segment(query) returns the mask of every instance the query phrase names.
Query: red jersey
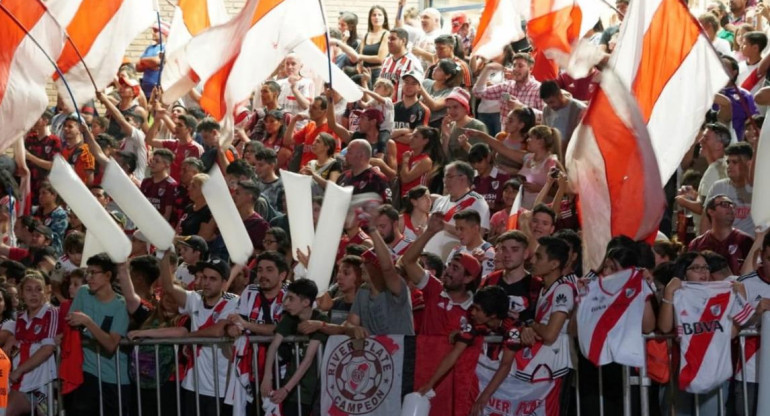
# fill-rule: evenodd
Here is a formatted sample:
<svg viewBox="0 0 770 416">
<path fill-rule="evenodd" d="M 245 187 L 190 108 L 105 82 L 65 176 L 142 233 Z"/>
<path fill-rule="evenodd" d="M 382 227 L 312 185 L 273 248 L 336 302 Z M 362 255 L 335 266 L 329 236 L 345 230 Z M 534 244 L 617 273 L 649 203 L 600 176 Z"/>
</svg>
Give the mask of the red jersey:
<svg viewBox="0 0 770 416">
<path fill-rule="evenodd" d="M 162 147 L 170 150 L 176 155 L 170 169 L 170 175 L 175 181 L 179 181 L 181 176 L 181 170 L 182 162 L 188 157 L 200 158 L 204 150 L 201 145 L 193 141 L 186 145 L 181 143 L 175 139 L 170 140 L 162 140 Z"/>
<path fill-rule="evenodd" d="M 425 308 L 421 326 L 415 331 L 421 335 L 441 335 L 445 336 L 462 329 L 463 322 L 468 318 L 468 310 L 473 302 L 473 298 L 471 294 L 464 303 L 456 303 L 451 300 L 444 290 L 442 283 L 435 277 L 431 275 L 426 271 L 422 280 L 417 284 L 417 288 L 422 291 Z"/>
<path fill-rule="evenodd" d="M 61 153 L 62 149 L 61 139 L 57 136 L 52 134 L 41 138 L 34 132 L 30 132 L 24 139 L 25 149 L 31 154 L 41 159 L 51 161 L 56 154 Z M 39 189 L 39 185 L 48 176 L 48 171 L 38 167 L 33 164 L 28 164 L 30 172 L 30 184 L 33 192 Z M 37 200 L 34 204 L 37 205 Z"/>
<path fill-rule="evenodd" d="M 64 146 L 62 149 L 61 154 L 74 169 L 79 178 L 85 183 L 87 182 L 88 173 L 95 171 L 95 160 L 88 148 L 87 144 L 81 143 L 71 148 Z"/>
<path fill-rule="evenodd" d="M 177 183 L 172 177 L 167 177 L 163 180 L 159 182 L 155 182 L 151 177 L 143 180 L 141 184 L 140 189 L 144 195 L 157 210 L 163 215 L 165 212 L 167 207 L 173 207 L 176 194 Z"/>
<path fill-rule="evenodd" d="M 721 241 L 716 238 L 710 229 L 689 243 L 689 251 L 696 251 L 711 250 L 722 256 L 728 261 L 732 274 L 739 275 L 741 267 L 753 244 L 754 239 L 747 234 L 737 229 L 733 229 L 729 235 L 725 239 Z"/>
<path fill-rule="evenodd" d="M 312 143 L 320 133 L 327 133 L 331 135 L 335 138 L 336 145 L 335 154 L 341 150 L 341 140 L 336 136 L 327 123 L 325 123 L 318 128 L 314 121 L 310 121 L 303 128 L 294 134 L 293 138 L 295 144 L 304 144 L 300 167 L 306 166 L 309 161 L 316 159 L 315 155 L 311 150 Z"/>
<path fill-rule="evenodd" d="M 428 176 L 431 171 L 428 171 L 411 181 L 406 183 L 401 183 L 401 193 L 403 197 L 413 188 L 420 185 L 424 185 L 427 186 L 428 182 Z M 422 153 L 415 156 L 409 161 L 409 169 L 413 169 L 418 163 L 425 159 L 431 160 L 427 153 Z"/>
<path fill-rule="evenodd" d="M 484 198 L 492 212 L 496 212 L 504 207 L 503 196 L 503 184 L 512 177 L 494 167 L 493 167 L 489 175 L 484 177 L 478 175 L 474 178 L 473 185 L 473 190 Z"/>
</svg>

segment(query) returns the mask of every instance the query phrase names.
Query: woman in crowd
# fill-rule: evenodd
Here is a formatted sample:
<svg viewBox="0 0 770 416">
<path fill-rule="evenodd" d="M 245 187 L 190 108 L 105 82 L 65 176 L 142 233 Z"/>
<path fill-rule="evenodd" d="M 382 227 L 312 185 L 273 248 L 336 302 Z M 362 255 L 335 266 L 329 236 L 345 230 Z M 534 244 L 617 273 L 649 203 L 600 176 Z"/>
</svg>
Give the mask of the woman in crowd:
<svg viewBox="0 0 770 416">
<path fill-rule="evenodd" d="M 527 140 L 529 131 L 536 125 L 536 117 L 534 111 L 529 107 L 523 107 L 517 109 L 511 110 L 504 120 L 503 130 L 494 137 L 481 131 L 473 130 L 469 130 L 465 132 L 468 137 L 473 139 L 477 139 L 487 144 L 495 153 L 494 163 L 497 168 L 512 175 L 517 175 L 522 166 L 523 160 L 527 152 Z"/>
<path fill-rule="evenodd" d="M 486 124 L 491 136 L 496 136 L 501 130 L 500 100 L 493 100 L 481 98 L 477 110 L 477 118 Z M 514 54 L 513 48 L 507 44 L 501 55 L 491 60 L 502 64 L 504 68 L 512 65 L 512 58 Z M 471 69 L 475 77 L 478 76 L 485 66 L 487 61 L 483 57 L 477 56 L 471 58 Z M 501 83 L 504 81 L 503 71 L 492 71 L 488 77 L 488 85 L 493 85 Z"/>
<path fill-rule="evenodd" d="M 354 49 L 345 42 L 336 39 L 332 41 L 333 44 L 339 46 L 351 62 L 359 65 L 359 72 L 363 72 L 363 69 L 368 69 L 371 73 L 370 81 L 376 81 L 381 71 L 381 66 L 388 54 L 387 39 L 389 32 L 389 25 L 386 10 L 381 6 L 376 5 L 371 7 L 368 16 L 368 29 L 358 49 Z"/>
<path fill-rule="evenodd" d="M 522 196 L 522 207 L 528 209 L 532 209 L 536 198 L 538 194 L 546 182 L 547 176 L 553 167 L 560 166 L 560 159 L 559 155 L 560 143 L 560 136 L 558 130 L 547 126 L 538 125 L 528 131 L 527 148 L 528 153 L 523 157 L 523 165 L 518 173 L 522 182 L 524 193 Z"/>
<path fill-rule="evenodd" d="M 431 194 L 427 187 L 420 185 L 411 189 L 402 200 L 405 206 L 405 210 L 401 215 L 399 223 L 399 228 L 406 238 L 414 241 L 426 230 L 430 213 L 432 203 Z"/>
<path fill-rule="evenodd" d="M 39 207 L 35 215 L 42 223 L 53 231 L 54 237 L 51 244 L 57 255 L 61 255 L 64 236 L 68 226 L 68 216 L 65 210 L 61 206 L 58 194 L 49 181 L 45 181 L 41 183 L 39 191 Z"/>
<path fill-rule="evenodd" d="M 400 191 L 403 196 L 406 196 L 410 190 L 419 185 L 427 185 L 438 169 L 442 169 L 444 164 L 444 154 L 442 149 L 438 131 L 434 128 L 423 126 L 419 126 L 415 130 L 410 141 L 410 150 L 404 153 L 402 157 L 402 162 L 399 173 L 400 187 Z"/>
<path fill-rule="evenodd" d="M 311 150 L 317 158 L 311 161 L 299 171 L 301 173 L 312 176 L 314 180 L 313 195 L 322 195 L 328 181 L 335 183 L 342 170 L 341 164 L 334 156 L 336 145 L 334 137 L 327 133 L 320 133 L 311 145 Z"/>
<path fill-rule="evenodd" d="M 504 207 L 500 210 L 492 215 L 490 219 L 490 230 L 486 240 L 489 241 L 495 241 L 496 238 L 508 229 L 508 220 L 511 214 L 511 208 L 519 192 L 520 182 L 515 178 L 507 180 L 503 185 L 503 197 Z"/>
<path fill-rule="evenodd" d="M 349 12 L 343 12 L 338 19 L 338 28 L 341 33 L 343 42 L 355 52 L 359 49 L 361 42 L 357 33 L 358 17 L 356 14 Z M 338 56 L 336 64 L 343 70 L 350 68 L 355 72 L 355 65 L 345 53 L 343 53 Z"/>
<path fill-rule="evenodd" d="M 177 235 L 182 236 L 198 235 L 209 243 L 209 252 L 212 254 L 220 254 L 214 251 L 216 247 L 223 248 L 221 244 L 218 246 L 214 243 L 218 236 L 216 223 L 206 201 L 202 193 L 202 186 L 209 178 L 207 174 L 196 174 L 193 178 L 188 189 L 189 195 L 191 202 L 186 208 L 176 228 Z"/>
<path fill-rule="evenodd" d="M 283 140 L 286 128 L 286 118 L 283 111 L 279 110 L 270 110 L 265 114 L 264 119 L 265 134 L 262 142 L 265 147 L 275 150 L 278 157 L 277 167 L 282 169 L 286 167 L 288 162 L 292 155 L 292 149 L 284 145 Z"/>
<path fill-rule="evenodd" d="M 431 113 L 429 124 L 430 127 L 441 128 L 443 120 L 447 112 L 445 99 L 451 93 L 454 88 L 459 86 L 462 82 L 462 74 L 461 67 L 456 63 L 449 59 L 441 59 L 436 66 L 433 73 L 433 79 L 425 79 L 421 87 L 421 96 L 424 104 L 430 109 Z"/>
</svg>

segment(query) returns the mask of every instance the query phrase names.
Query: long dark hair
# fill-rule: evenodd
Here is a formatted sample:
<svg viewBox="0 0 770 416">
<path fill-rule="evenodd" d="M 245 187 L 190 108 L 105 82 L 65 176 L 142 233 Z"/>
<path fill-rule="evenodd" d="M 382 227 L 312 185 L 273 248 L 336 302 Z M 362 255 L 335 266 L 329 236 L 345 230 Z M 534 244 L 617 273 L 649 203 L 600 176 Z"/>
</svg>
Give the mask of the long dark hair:
<svg viewBox="0 0 770 416">
<path fill-rule="evenodd" d="M 13 315 L 14 311 L 13 306 L 13 300 L 8 290 L 4 287 L 0 287 L 0 294 L 3 298 L 5 307 L 3 311 L 0 315 L 0 322 L 4 322 L 13 319 Z"/>
<path fill-rule="evenodd" d="M 390 30 L 389 25 L 387 12 L 381 5 L 375 5 L 370 8 L 368 15 L 367 24 L 368 32 L 372 32 L 373 28 L 371 21 L 371 18 L 374 11 L 376 9 L 380 10 L 383 14 L 384 18 L 382 27 L 386 30 Z"/>
<path fill-rule="evenodd" d="M 443 170 L 444 166 L 446 163 L 446 158 L 443 149 L 441 145 L 440 136 L 438 129 L 426 126 L 418 126 L 415 130 L 415 134 L 419 133 L 424 138 L 428 140 L 428 142 L 422 152 L 429 156 L 433 164 L 433 167 L 429 175 L 432 176 L 438 171 Z"/>
<path fill-rule="evenodd" d="M 406 214 L 410 214 L 414 211 L 414 206 L 410 200 L 421 198 L 426 194 L 430 194 L 429 189 L 424 186 L 420 185 L 410 189 L 407 193 L 406 198 L 403 198 L 402 202 L 404 205 L 404 211 Z"/>
<path fill-rule="evenodd" d="M 339 18 L 339 19 L 344 21 L 347 25 L 349 33 L 349 37 L 347 41 L 348 46 L 353 47 L 357 47 L 358 38 L 357 29 L 358 21 L 358 17 L 355 13 L 349 12 L 343 12 Z"/>
<path fill-rule="evenodd" d="M 703 257 L 700 253 L 694 251 L 690 251 L 680 255 L 674 262 L 674 277 L 677 277 L 683 281 L 687 280 L 686 275 L 687 269 L 694 261 L 698 257 Z"/>
<path fill-rule="evenodd" d="M 278 131 L 276 137 L 279 139 L 283 138 L 285 134 L 286 126 L 284 115 L 284 112 L 280 110 L 271 110 L 266 113 L 264 117 L 267 118 L 268 116 L 275 119 L 281 123 L 281 126 Z"/>
<path fill-rule="evenodd" d="M 437 67 L 449 77 L 445 80 L 446 87 L 453 88 L 459 86 L 462 82 L 463 79 L 462 74 L 462 69 L 459 64 L 450 59 L 442 59 L 438 61 Z"/>
</svg>

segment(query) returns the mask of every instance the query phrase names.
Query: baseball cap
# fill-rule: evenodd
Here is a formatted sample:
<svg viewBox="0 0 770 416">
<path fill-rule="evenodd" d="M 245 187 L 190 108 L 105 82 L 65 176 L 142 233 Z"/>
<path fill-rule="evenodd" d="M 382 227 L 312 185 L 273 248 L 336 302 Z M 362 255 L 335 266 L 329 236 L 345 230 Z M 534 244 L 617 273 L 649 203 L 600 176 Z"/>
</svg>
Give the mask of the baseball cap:
<svg viewBox="0 0 770 416">
<path fill-rule="evenodd" d="M 131 87 L 133 91 L 135 96 L 140 94 L 139 93 L 140 89 L 140 85 L 138 81 L 134 79 L 126 77 L 119 77 L 119 82 L 121 86 L 126 86 Z"/>
<path fill-rule="evenodd" d="M 198 251 L 204 254 L 208 252 L 208 246 L 206 241 L 201 237 L 197 235 L 190 235 L 192 236 L 187 236 L 181 239 L 178 243 L 185 246 L 189 247 L 195 251 Z"/>
<path fill-rule="evenodd" d="M 377 109 L 372 108 L 365 110 L 361 115 L 361 116 L 371 120 L 375 120 L 378 126 L 384 121 L 384 117 L 381 111 Z"/>
<path fill-rule="evenodd" d="M 208 268 L 218 272 L 223 279 L 228 279 L 230 274 L 230 268 L 228 264 L 224 261 L 218 258 L 212 258 L 207 261 L 199 262 L 196 266 L 196 271 L 201 271 Z"/>
<path fill-rule="evenodd" d="M 468 253 L 463 252 L 461 253 L 456 253 L 451 260 L 455 260 L 459 261 L 468 274 L 472 276 L 476 279 L 480 277 L 480 274 L 482 270 L 481 265 L 475 257 Z"/>
<path fill-rule="evenodd" d="M 163 36 L 168 36 L 170 28 L 170 27 L 169 23 L 164 20 L 160 20 L 160 30 Z M 152 26 L 152 30 L 156 32 L 158 31 L 158 25 L 156 24 Z"/>
<path fill-rule="evenodd" d="M 423 84 L 422 83 L 424 79 L 423 74 L 419 71 L 413 69 L 411 70 L 406 72 L 401 75 L 401 79 L 403 80 L 407 77 L 411 77 L 421 84 Z"/>
<path fill-rule="evenodd" d="M 468 19 L 466 14 L 461 12 L 454 15 L 451 20 L 452 24 L 452 31 L 453 33 L 457 33 L 462 26 L 463 25 L 468 23 Z"/>
</svg>

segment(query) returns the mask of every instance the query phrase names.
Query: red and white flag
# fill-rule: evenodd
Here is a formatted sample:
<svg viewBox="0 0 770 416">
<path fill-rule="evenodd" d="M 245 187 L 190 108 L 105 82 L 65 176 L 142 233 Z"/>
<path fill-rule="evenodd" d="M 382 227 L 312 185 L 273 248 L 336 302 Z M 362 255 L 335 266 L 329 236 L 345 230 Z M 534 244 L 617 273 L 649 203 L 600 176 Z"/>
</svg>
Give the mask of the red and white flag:
<svg viewBox="0 0 770 416">
<path fill-rule="evenodd" d="M 527 23 L 527 34 L 536 50 L 543 52 L 551 59 L 568 56 L 571 52 L 573 44 L 585 35 L 588 31 L 592 29 L 599 19 L 602 8 L 602 3 L 596 0 L 531 0 L 531 16 Z M 560 61 L 563 67 L 565 61 Z"/>
<path fill-rule="evenodd" d="M 524 192 L 523 185 L 520 185 L 518 191 L 517 195 L 512 205 L 509 215 L 506 230 L 517 230 L 518 228 L 519 215 L 521 211 L 522 197 Z"/>
<path fill-rule="evenodd" d="M 598 267 L 603 258 L 606 245 L 613 236 L 625 235 L 636 240 L 644 240 L 656 237 L 659 222 L 665 209 L 665 201 L 658 169 L 648 134 L 635 100 L 617 76 L 610 69 L 602 72 L 602 81 L 587 109 L 584 117 L 568 146 L 566 160 L 570 182 L 578 194 L 578 208 L 581 219 L 585 270 Z"/>
<path fill-rule="evenodd" d="M 64 40 L 64 33 L 62 29 L 46 11 L 46 7 L 40 0 L 4 0 L 0 12 L 0 151 L 5 150 L 33 126 L 48 105 L 48 99 L 45 87 L 51 73 L 52 68 L 43 51 L 53 59 L 57 58 L 62 48 Z M 9 13 L 15 17 L 25 29 L 29 30 L 31 38 L 14 22 Z M 42 50 L 32 41 L 31 37 L 37 40 Z"/>
<path fill-rule="evenodd" d="M 682 159 L 693 143 L 717 92 L 726 85 L 728 78 L 718 57 L 708 39 L 702 35 L 700 26 L 681 0 L 647 0 L 631 2 L 623 23 L 616 48 L 611 58 L 610 65 L 624 84 L 628 86 L 637 100 L 642 117 L 647 127 L 660 171 L 661 180 L 664 185 L 678 167 Z"/>
<path fill-rule="evenodd" d="M 529 2 L 517 2 L 513 0 L 486 0 L 484 8 L 473 44 L 473 55 L 481 56 L 487 59 L 492 59 L 502 54 L 504 47 L 510 43 L 524 38 L 525 34 L 522 27 L 522 21 L 526 16 L 525 9 Z"/>
<path fill-rule="evenodd" d="M 155 16 L 152 0 L 75 0 L 54 2 L 60 4 L 51 8 L 51 12 L 62 26 L 66 27 L 67 32 L 82 56 L 85 66 L 71 43 L 67 42 L 57 62 L 69 85 L 78 105 L 95 97 L 94 88 L 86 71 L 86 67 L 90 70 L 97 88 L 101 90 L 112 82 L 123 60 L 125 51 L 134 39 L 152 24 Z M 59 92 L 63 97 L 67 95 L 66 89 L 58 74 L 54 74 Z"/>
<path fill-rule="evenodd" d="M 247 99 L 258 85 L 269 77 L 290 51 L 298 49 L 298 55 L 310 55 L 310 59 L 304 56 L 305 66 L 317 66 L 319 59 L 325 65 L 327 60 L 310 39 L 326 31 L 320 7 L 317 2 L 310 0 L 249 0 L 239 14 L 225 24 L 213 27 L 194 37 L 184 48 L 184 55 L 179 58 L 191 69 L 179 79 L 164 71 L 161 82 L 165 92 L 163 98 L 166 103 L 173 102 L 202 81 L 201 107 L 218 120 L 230 119 L 236 105 Z M 348 101 L 360 99 L 361 93 L 356 88 L 356 96 L 347 96 L 338 90 Z M 337 77 L 335 83 L 354 83 L 346 77 Z"/>
<path fill-rule="evenodd" d="M 189 42 L 192 38 L 200 33 L 207 28 L 225 23 L 230 19 L 225 6 L 223 0 L 179 0 L 174 9 L 174 14 L 171 23 L 169 33 L 164 46 L 167 54 L 169 57 Z"/>
</svg>

